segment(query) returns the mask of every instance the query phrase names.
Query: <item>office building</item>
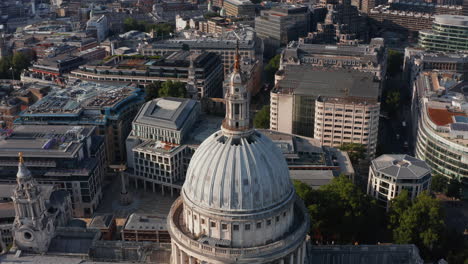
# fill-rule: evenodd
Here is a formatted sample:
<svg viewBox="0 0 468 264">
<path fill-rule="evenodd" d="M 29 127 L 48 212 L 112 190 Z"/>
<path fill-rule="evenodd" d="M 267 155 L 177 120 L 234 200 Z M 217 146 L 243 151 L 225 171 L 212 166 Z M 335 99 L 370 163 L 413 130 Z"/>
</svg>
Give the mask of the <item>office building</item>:
<svg viewBox="0 0 468 264">
<path fill-rule="evenodd" d="M 22 152 L 26 161 L 25 162 L 35 180 L 42 185 L 53 185 L 70 193 L 72 204 L 73 215 L 77 217 L 90 217 L 97 208 L 102 198 L 102 185 L 106 164 L 105 147 L 103 137 L 95 135 L 96 126 L 63 126 L 51 125 L 47 126 L 31 125 L 23 126 L 16 126 L 13 130 L 2 133 L 0 139 L 0 163 L 2 168 L 0 172 L 0 184 L 10 184 L 15 182 L 14 174 L 18 152 Z"/>
<path fill-rule="evenodd" d="M 179 81 L 187 84 L 187 94 L 194 98 L 199 99 L 205 97 L 222 97 L 223 67 L 219 57 L 216 53 L 208 52 L 198 53 L 180 50 L 179 51 L 169 52 L 160 57 L 122 56 L 118 56 L 112 57 L 103 63 L 99 62 L 86 64 L 71 72 L 69 76 L 73 79 L 82 79 L 99 82 L 127 84 L 133 82 L 138 83 L 140 87 L 155 82 L 174 81 Z"/>
<path fill-rule="evenodd" d="M 307 210 L 300 199 L 296 196 L 289 174 L 287 164 L 281 152 L 272 141 L 259 132 L 251 128 L 249 114 L 249 95 L 244 85 L 240 70 L 239 54 L 236 54 L 234 70 L 230 77 L 230 86 L 225 96 L 226 102 L 226 115 L 221 129 L 207 138 L 196 151 L 190 162 L 186 180 L 181 191 L 181 195 L 173 204 L 168 216 L 168 226 L 172 248 L 171 263 L 202 262 L 211 263 L 215 262 L 224 263 L 258 263 L 287 261 L 302 264 L 306 262 L 306 233 L 310 226 Z"/>
<path fill-rule="evenodd" d="M 357 143 L 365 145 L 368 151 L 368 155 L 372 158 L 375 153 L 377 141 L 380 104 L 378 100 L 379 96 L 379 84 L 372 73 L 353 71 L 342 69 L 328 69 L 314 68 L 307 65 L 289 65 L 277 74 L 278 81 L 271 92 L 270 109 L 270 129 L 315 138 L 321 141 L 325 146 L 339 146 L 344 143 Z"/>
<path fill-rule="evenodd" d="M 122 162 L 126 156 L 125 145 L 125 141 L 131 130 L 131 122 L 144 100 L 142 90 L 131 86 L 115 86 L 85 82 L 81 82 L 63 89 L 50 93 L 45 97 L 37 102 L 21 113 L 15 124 L 30 124 L 41 125 L 46 128 L 48 127 L 43 125 L 59 125 L 76 126 L 89 125 L 97 127 L 96 134 L 104 136 L 108 164 L 113 164 Z"/>
<path fill-rule="evenodd" d="M 415 157 L 425 161 L 431 168 L 434 174 L 438 174 L 446 177 L 450 179 L 457 179 L 463 183 L 463 196 L 468 198 L 468 169 L 466 165 L 468 164 L 468 103 L 466 99 L 468 83 L 455 74 L 445 73 L 440 73 L 436 71 L 430 71 L 421 73 L 414 85 L 414 90 L 412 107 L 413 117 L 412 122 L 413 130 L 416 135 Z"/>
<path fill-rule="evenodd" d="M 455 52 L 464 51 L 468 52 L 468 16 L 440 15 L 436 15 L 434 19 L 431 30 L 423 30 L 419 32 L 419 46 L 427 50 L 441 52 Z"/>
<path fill-rule="evenodd" d="M 254 4 L 249 0 L 223 0 L 223 7 L 225 10 L 225 15 L 228 17 L 254 17 L 255 15 L 255 4 Z"/>
<path fill-rule="evenodd" d="M 430 190 L 431 178 L 431 168 L 423 161 L 408 155 L 400 154 L 386 154 L 372 160 L 369 172 L 367 190 L 367 194 L 377 199 L 379 205 L 388 209 L 390 205 L 390 201 L 397 196 L 404 190 L 408 190 L 410 200 L 414 200 L 421 192 Z"/>
<path fill-rule="evenodd" d="M 281 5 L 268 10 L 262 10 L 260 16 L 255 17 L 255 31 L 257 32 L 257 36 L 263 40 L 266 48 L 271 51 L 287 44 L 291 41 L 296 40 L 300 37 L 305 37 L 310 30 L 311 19 L 310 18 L 310 11 L 307 6 L 293 5 Z"/>
<path fill-rule="evenodd" d="M 224 75 L 226 76 L 230 73 L 234 60 L 235 53 L 237 46 L 242 57 L 247 57 L 253 59 L 261 59 L 263 53 L 261 40 L 257 39 L 256 32 L 251 28 L 243 28 L 233 31 L 229 31 L 219 35 L 208 35 L 204 34 L 184 32 L 183 36 L 171 39 L 156 42 L 149 44 L 143 45 L 138 49 L 139 53 L 145 56 L 154 56 L 181 50 L 185 47 L 195 52 L 201 52 L 203 51 L 216 53 L 220 56 L 224 69 Z"/>
<path fill-rule="evenodd" d="M 127 150 L 127 163 L 130 170 L 129 176 L 131 181 L 135 182 L 136 186 L 152 189 L 152 191 L 159 190 L 164 194 L 166 190 L 172 195 L 182 186 L 185 176 L 184 160 L 191 151 L 189 147 L 185 145 L 187 138 L 200 114 L 200 105 L 197 101 L 189 99 L 173 98 L 158 98 L 143 105 L 133 122 L 132 127 L 132 131 L 126 142 Z"/>
<path fill-rule="evenodd" d="M 100 42 L 104 41 L 108 34 L 109 30 L 108 20 L 106 15 L 99 15 L 93 16 L 89 15 L 91 16 L 87 23 L 86 24 L 86 30 L 96 37 L 98 42 Z"/>
<path fill-rule="evenodd" d="M 370 157 L 374 156 L 376 149 L 378 133 L 378 123 L 380 111 L 380 104 L 376 98 L 358 98 L 361 96 L 354 96 L 350 93 L 349 96 L 330 97 L 324 96 L 320 96 L 316 99 L 315 106 L 315 125 L 314 138 L 318 139 L 324 145 L 337 147 L 345 143 L 358 143 L 366 146 Z"/>
<path fill-rule="evenodd" d="M 306 43 L 302 40 L 290 42 L 286 48 L 281 52 L 280 70 L 290 65 L 309 65 L 316 68 L 326 68 L 349 69 L 373 73 L 378 80 L 385 80 L 387 64 L 387 55 L 383 38 L 373 38 L 369 44 L 349 45 L 338 45 L 310 44 Z"/>
<path fill-rule="evenodd" d="M 468 54 L 458 53 L 446 53 L 425 51 L 424 49 L 418 48 L 406 48 L 403 69 L 403 73 L 407 74 L 405 77 L 411 82 L 411 86 L 421 72 L 433 70 L 438 70 L 442 72 L 449 72 L 461 74 L 463 79 L 468 79 Z"/>
</svg>

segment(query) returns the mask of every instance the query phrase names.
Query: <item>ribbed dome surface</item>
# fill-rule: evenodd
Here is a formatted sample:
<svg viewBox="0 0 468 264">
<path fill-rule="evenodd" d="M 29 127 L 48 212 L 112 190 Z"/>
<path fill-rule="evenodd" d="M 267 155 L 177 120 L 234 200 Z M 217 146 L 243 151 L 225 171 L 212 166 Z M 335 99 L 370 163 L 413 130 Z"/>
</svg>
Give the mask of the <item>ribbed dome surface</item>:
<svg viewBox="0 0 468 264">
<path fill-rule="evenodd" d="M 288 167 L 283 155 L 280 150 L 268 137 L 256 131 L 250 136 L 239 138 L 225 137 L 222 132 L 218 131 L 205 140 L 196 151 L 191 160 L 183 188 L 183 192 L 187 198 L 195 204 L 208 209 L 228 211 L 255 211 L 273 206 L 287 199 L 294 190 L 290 180 Z"/>
</svg>

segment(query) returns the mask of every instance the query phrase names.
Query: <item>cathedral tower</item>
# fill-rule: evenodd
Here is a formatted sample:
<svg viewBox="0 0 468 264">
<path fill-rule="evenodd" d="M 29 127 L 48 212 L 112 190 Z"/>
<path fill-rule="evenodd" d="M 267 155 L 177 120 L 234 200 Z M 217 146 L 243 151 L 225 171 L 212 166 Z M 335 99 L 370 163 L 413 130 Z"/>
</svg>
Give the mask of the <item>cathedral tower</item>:
<svg viewBox="0 0 468 264">
<path fill-rule="evenodd" d="M 22 154 L 20 152 L 19 157 L 17 180 L 17 185 L 12 198 L 14 204 L 16 216 L 13 225 L 13 234 L 15 244 L 19 249 L 39 253 L 43 253 L 47 251 L 55 229 L 53 222 L 53 218 L 49 217 L 43 195 L 41 195 L 41 188 L 34 179 L 26 166 L 25 166 Z"/>
</svg>

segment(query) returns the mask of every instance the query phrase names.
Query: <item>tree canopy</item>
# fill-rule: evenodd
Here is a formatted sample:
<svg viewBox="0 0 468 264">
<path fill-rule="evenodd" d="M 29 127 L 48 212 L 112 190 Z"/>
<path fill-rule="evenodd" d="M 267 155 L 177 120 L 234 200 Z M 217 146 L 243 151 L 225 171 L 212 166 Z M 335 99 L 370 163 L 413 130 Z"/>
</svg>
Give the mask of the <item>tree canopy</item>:
<svg viewBox="0 0 468 264">
<path fill-rule="evenodd" d="M 447 191 L 448 182 L 448 178 L 444 176 L 437 174 L 436 174 L 432 176 L 431 185 L 431 190 L 435 192 L 439 192 L 444 193 Z"/>
<path fill-rule="evenodd" d="M 133 18 L 130 18 L 130 17 L 125 19 L 123 25 L 124 31 L 128 31 L 135 30 L 148 33 L 154 30 L 158 36 L 164 36 L 169 35 L 169 34 L 174 32 L 174 26 L 168 23 L 163 23 L 151 24 L 145 21 L 139 21 Z"/>
<path fill-rule="evenodd" d="M 425 192 L 417 196 L 414 201 L 410 200 L 408 192 L 404 189 L 398 196 L 391 201 L 389 216 L 389 227 L 393 232 L 393 239 L 395 243 L 404 244 L 416 244 L 424 256 L 430 256 L 440 245 L 439 241 L 442 239 L 445 231 L 444 216 L 440 203 Z"/>
<path fill-rule="evenodd" d="M 399 91 L 395 89 L 387 92 L 385 96 L 385 100 L 384 103 L 385 103 L 384 107 L 389 113 L 390 114 L 395 114 L 398 109 L 400 105 L 401 97 L 400 91 Z"/>
<path fill-rule="evenodd" d="M 265 77 L 267 82 L 271 84 L 275 83 L 274 82 L 274 77 L 279 68 L 281 55 L 278 54 L 271 59 L 265 67 Z"/>
<path fill-rule="evenodd" d="M 450 197 L 457 198 L 457 199 L 461 198 L 461 194 L 462 184 L 458 179 L 453 178 L 452 180 L 451 178 L 447 186 L 447 188 L 446 195 Z"/>
<path fill-rule="evenodd" d="M 387 72 L 390 76 L 394 76 L 401 71 L 404 60 L 404 54 L 398 51 L 390 49 L 389 51 L 388 49 L 387 60 Z"/>
<path fill-rule="evenodd" d="M 270 126 L 270 106 L 268 105 L 264 105 L 261 110 L 257 112 L 254 118 L 254 127 L 259 128 L 268 129 Z"/>
<path fill-rule="evenodd" d="M 186 97 L 186 92 L 187 94 L 186 88 L 186 84 L 178 81 L 171 81 L 171 80 L 162 83 L 160 88 L 158 90 L 158 97 Z"/>
<path fill-rule="evenodd" d="M 149 101 L 154 99 L 158 97 L 158 92 L 161 87 L 161 82 L 154 82 L 156 83 L 152 83 L 145 86 L 145 101 Z"/>
<path fill-rule="evenodd" d="M 384 220 L 384 213 L 383 209 L 378 207 L 375 201 L 365 194 L 345 176 L 342 175 L 333 179 L 329 184 L 322 186 L 317 190 L 314 190 L 307 185 L 298 181 L 294 181 L 294 185 L 297 193 L 305 202 L 308 208 L 311 220 L 311 232 L 315 240 L 326 242 L 350 243 L 359 242 L 372 243 L 376 242 L 376 231 L 385 226 L 383 222 Z"/>
<path fill-rule="evenodd" d="M 14 76 L 14 79 L 19 79 L 21 72 L 31 66 L 33 60 L 35 60 L 35 56 L 34 52 L 30 51 L 31 52 L 16 52 L 13 56 L 7 57 L 3 57 L 0 61 L 0 79 L 10 79 Z"/>
<path fill-rule="evenodd" d="M 351 162 L 352 162 L 353 166 L 357 166 L 358 165 L 360 160 L 364 159 L 366 156 L 367 149 L 366 148 L 363 144 L 355 143 L 343 143 L 339 149 L 347 152 Z"/>
</svg>

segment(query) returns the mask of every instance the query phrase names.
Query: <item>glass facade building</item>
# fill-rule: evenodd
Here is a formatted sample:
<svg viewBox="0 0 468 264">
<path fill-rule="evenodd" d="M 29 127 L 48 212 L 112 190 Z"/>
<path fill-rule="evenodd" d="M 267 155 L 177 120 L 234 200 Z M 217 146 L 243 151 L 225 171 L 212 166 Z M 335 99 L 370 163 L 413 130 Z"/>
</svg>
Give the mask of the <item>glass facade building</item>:
<svg viewBox="0 0 468 264">
<path fill-rule="evenodd" d="M 419 32 L 419 45 L 424 48 L 429 50 L 445 52 L 456 52 L 464 50 L 468 52 L 468 16 L 442 15 L 436 15 L 431 30 L 423 30 Z"/>
</svg>

